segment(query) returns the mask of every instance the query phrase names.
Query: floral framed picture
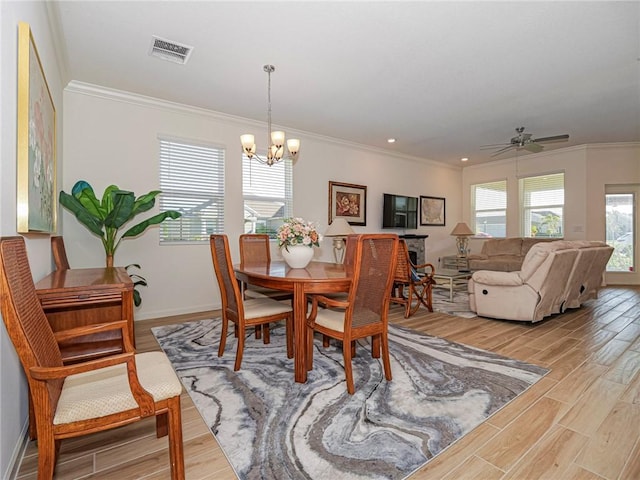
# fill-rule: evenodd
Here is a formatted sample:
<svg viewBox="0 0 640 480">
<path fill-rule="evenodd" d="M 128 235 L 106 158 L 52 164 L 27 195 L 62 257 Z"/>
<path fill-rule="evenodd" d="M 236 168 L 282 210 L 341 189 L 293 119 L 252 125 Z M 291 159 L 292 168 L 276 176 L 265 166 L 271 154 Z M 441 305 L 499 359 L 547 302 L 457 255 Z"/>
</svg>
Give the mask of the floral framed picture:
<svg viewBox="0 0 640 480">
<path fill-rule="evenodd" d="M 420 196 L 420 226 L 445 226 L 446 220 L 445 198 L 440 197 Z"/>
<path fill-rule="evenodd" d="M 329 211 L 328 220 L 330 225 L 335 218 L 343 218 L 351 225 L 366 226 L 366 200 L 367 186 L 329 181 L 329 196 L 328 200 L 329 206 Z"/>
<path fill-rule="evenodd" d="M 29 24 L 19 21 L 18 30 L 18 70 L 17 135 L 17 233 L 56 233 L 56 111 L 31 31 Z"/>
</svg>

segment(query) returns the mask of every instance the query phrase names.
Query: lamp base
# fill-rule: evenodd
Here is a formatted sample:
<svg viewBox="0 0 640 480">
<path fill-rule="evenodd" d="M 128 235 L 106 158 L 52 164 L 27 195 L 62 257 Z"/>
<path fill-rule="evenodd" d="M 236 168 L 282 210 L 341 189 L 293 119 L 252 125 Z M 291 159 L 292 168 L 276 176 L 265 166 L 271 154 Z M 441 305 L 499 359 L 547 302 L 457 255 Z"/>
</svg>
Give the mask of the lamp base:
<svg viewBox="0 0 640 480">
<path fill-rule="evenodd" d="M 341 237 L 333 237 L 333 245 L 334 257 L 335 263 L 342 264 L 344 259 L 345 246 L 344 239 Z"/>
</svg>

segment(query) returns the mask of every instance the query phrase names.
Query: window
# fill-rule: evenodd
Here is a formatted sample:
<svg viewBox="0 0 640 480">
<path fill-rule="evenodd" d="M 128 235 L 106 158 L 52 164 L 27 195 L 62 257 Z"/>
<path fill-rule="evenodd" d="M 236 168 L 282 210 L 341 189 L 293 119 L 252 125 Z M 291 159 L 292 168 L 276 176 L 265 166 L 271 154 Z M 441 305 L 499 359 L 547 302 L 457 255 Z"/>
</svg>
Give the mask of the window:
<svg viewBox="0 0 640 480">
<path fill-rule="evenodd" d="M 607 266 L 607 272 L 635 272 L 634 260 L 635 256 L 635 240 L 634 229 L 636 214 L 636 193 L 640 190 L 639 186 L 607 186 L 605 195 L 606 205 L 606 243 L 615 248 Z"/>
<path fill-rule="evenodd" d="M 507 197 L 507 184 L 506 180 L 474 185 L 471 186 L 472 212 L 473 217 L 471 227 L 477 236 L 498 237 L 506 237 L 506 219 Z"/>
<path fill-rule="evenodd" d="M 272 238 L 276 238 L 277 229 L 282 223 L 284 219 L 293 216 L 292 167 L 291 159 L 286 159 L 269 166 L 250 159 L 243 154 L 242 162 L 243 168 L 244 229 L 244 233 L 267 233 Z"/>
<path fill-rule="evenodd" d="M 174 221 L 164 222 L 160 225 L 160 243 L 175 242 L 208 242 L 209 235 L 213 233 L 222 233 L 224 229 L 224 150 L 218 147 L 168 138 L 160 138 L 160 188 L 162 192 L 159 205 L 161 210 L 173 209 L 182 213 L 182 217 Z"/>
<path fill-rule="evenodd" d="M 563 222 L 564 192 L 564 173 L 559 173 L 532 177 L 523 178 L 519 180 L 521 196 L 522 214 L 522 237 L 545 237 L 562 238 L 564 229 Z"/>
</svg>

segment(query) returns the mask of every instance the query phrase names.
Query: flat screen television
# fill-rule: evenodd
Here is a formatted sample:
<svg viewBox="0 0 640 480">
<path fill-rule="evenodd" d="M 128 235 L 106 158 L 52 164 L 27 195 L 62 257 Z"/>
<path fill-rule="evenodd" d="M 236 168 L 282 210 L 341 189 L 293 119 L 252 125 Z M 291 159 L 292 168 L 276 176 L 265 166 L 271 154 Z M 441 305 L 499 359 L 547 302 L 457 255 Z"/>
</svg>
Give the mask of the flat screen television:
<svg viewBox="0 0 640 480">
<path fill-rule="evenodd" d="M 388 194 L 384 193 L 383 218 L 383 228 L 417 229 L 418 207 L 418 198 L 400 195 Z"/>
</svg>

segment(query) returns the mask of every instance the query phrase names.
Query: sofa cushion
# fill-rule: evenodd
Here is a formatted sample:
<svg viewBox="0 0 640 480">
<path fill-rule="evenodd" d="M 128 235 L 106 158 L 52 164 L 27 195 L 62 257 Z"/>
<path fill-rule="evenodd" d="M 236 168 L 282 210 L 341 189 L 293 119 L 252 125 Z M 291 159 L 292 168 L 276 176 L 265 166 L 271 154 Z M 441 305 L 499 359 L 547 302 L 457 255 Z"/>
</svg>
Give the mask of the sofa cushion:
<svg viewBox="0 0 640 480">
<path fill-rule="evenodd" d="M 508 255 L 517 256 L 521 255 L 522 238 L 507 238 L 505 239 L 490 239 L 485 242 L 482 248 L 482 253 L 489 256 L 495 256 Z"/>
<path fill-rule="evenodd" d="M 527 237 L 524 237 L 522 244 L 521 254 L 523 257 L 527 254 L 531 247 L 537 243 L 544 242 L 548 242 L 555 241 L 558 239 L 550 238 Z"/>
</svg>

